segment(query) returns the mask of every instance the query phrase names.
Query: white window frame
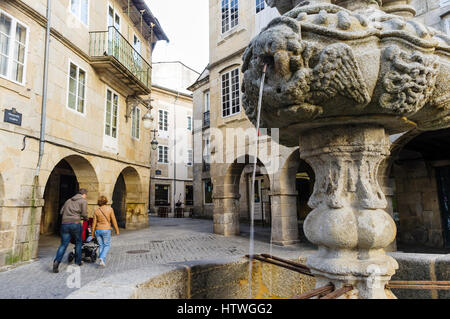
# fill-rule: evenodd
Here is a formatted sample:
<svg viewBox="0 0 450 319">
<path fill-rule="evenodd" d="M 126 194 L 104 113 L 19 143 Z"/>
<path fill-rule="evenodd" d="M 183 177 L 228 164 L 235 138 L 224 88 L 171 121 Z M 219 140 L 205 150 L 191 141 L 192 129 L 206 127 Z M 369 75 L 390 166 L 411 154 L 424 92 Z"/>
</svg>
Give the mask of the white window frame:
<svg viewBox="0 0 450 319">
<path fill-rule="evenodd" d="M 169 147 L 164 145 L 159 145 L 158 148 L 158 164 L 164 165 L 168 165 L 169 163 Z M 164 152 L 161 158 L 161 150 Z M 166 149 L 167 151 L 167 157 L 165 156 L 166 154 Z M 162 161 L 160 160 L 162 157 Z"/>
<path fill-rule="evenodd" d="M 259 14 L 261 12 L 265 10 L 266 6 L 265 0 L 255 0 L 255 14 Z M 259 12 L 258 10 L 259 8 Z"/>
<path fill-rule="evenodd" d="M 193 166 L 194 158 L 193 149 L 188 149 L 187 152 L 187 166 Z"/>
<path fill-rule="evenodd" d="M 119 133 L 120 132 L 119 128 L 120 100 L 120 96 L 116 91 L 111 88 L 107 86 L 105 92 L 105 103 L 104 120 L 104 124 L 102 128 L 103 132 L 104 140 L 104 147 L 107 149 L 111 149 L 115 151 L 117 151 L 118 147 L 118 143 Z M 107 135 L 105 131 L 106 131 L 106 123 L 108 96 L 108 92 L 109 90 L 112 94 L 111 117 L 111 122 L 110 133 L 111 135 Z M 112 136 L 112 127 L 114 100 L 114 95 L 117 95 L 118 99 L 117 112 L 117 118 L 116 137 Z"/>
<path fill-rule="evenodd" d="M 121 34 L 122 21 L 122 17 L 121 16 L 115 8 L 109 1 L 107 5 L 107 10 L 106 15 L 107 13 L 106 26 L 108 30 L 110 26 L 108 22 L 109 16 L 109 9 L 111 8 L 113 11 L 113 24 L 112 26 L 116 27 L 115 24 L 116 14 L 119 18 L 119 26 L 118 30 Z"/>
<path fill-rule="evenodd" d="M 69 3 L 70 8 L 70 12 L 83 24 L 88 27 L 89 26 L 90 14 L 90 1 L 88 0 L 78 0 L 79 4 L 79 7 L 77 12 L 74 12 L 72 6 L 72 0 L 70 0 L 70 5 Z M 81 15 L 82 5 L 82 1 L 86 1 L 87 3 L 87 5 L 86 22 L 82 20 Z"/>
<path fill-rule="evenodd" d="M 242 109 L 242 104 L 240 90 L 241 81 L 240 76 L 240 68 L 235 68 L 227 72 L 225 72 L 220 75 L 221 89 L 221 108 L 222 118 L 226 118 L 234 116 L 241 113 Z M 239 109 L 238 111 L 233 113 L 233 80 L 232 73 L 237 70 L 238 83 L 237 87 L 237 91 L 236 91 L 239 96 L 238 98 L 239 102 Z M 228 95 L 230 105 L 229 108 L 230 112 L 228 115 L 224 115 L 225 106 L 224 103 L 224 88 L 223 86 L 224 82 L 223 77 L 227 75 L 228 73 L 229 79 L 228 77 L 229 91 L 229 97 Z"/>
<path fill-rule="evenodd" d="M 2 78 L 17 84 L 24 86 L 26 82 L 27 68 L 28 52 L 30 29 L 28 26 L 5 11 L 0 9 L 0 14 L 4 14 L 6 16 L 11 19 L 11 30 L 12 34 L 8 36 L 10 37 L 8 52 L 8 62 L 7 67 L 6 76 L 0 74 L 0 78 Z M 23 66 L 22 82 L 17 81 L 13 79 L 12 72 L 12 67 L 14 59 L 14 46 L 16 42 L 16 38 L 15 31 L 17 27 L 18 23 L 26 29 L 25 50 Z"/>
<path fill-rule="evenodd" d="M 87 112 L 87 76 L 88 76 L 86 71 L 77 64 L 75 63 L 70 59 L 69 60 L 68 72 L 67 93 L 67 99 L 66 108 L 72 112 L 77 113 L 75 114 L 86 116 Z M 76 104 L 75 102 L 76 109 L 73 109 L 69 107 L 70 94 L 70 81 L 71 77 L 70 75 L 71 65 L 73 65 L 77 68 L 76 89 Z M 77 109 L 79 96 L 78 92 L 79 88 L 79 73 L 81 69 L 85 74 L 85 88 L 84 95 L 83 100 L 84 98 L 83 112 L 79 112 Z"/>
<path fill-rule="evenodd" d="M 133 139 L 140 140 L 141 124 L 141 116 L 142 112 L 140 108 L 139 107 L 135 107 L 132 111 L 131 117 L 132 119 L 131 123 L 132 123 L 131 127 L 132 129 L 131 135 Z"/>
<path fill-rule="evenodd" d="M 221 25 L 220 23 L 221 34 L 225 34 L 231 31 L 236 28 L 239 24 L 239 0 L 220 0 L 220 7 L 219 5 L 220 13 L 220 17 Z M 232 13 L 231 12 L 231 5 L 232 3 L 236 3 L 237 10 L 237 14 L 233 20 L 231 17 Z M 226 18 L 224 19 L 223 11 L 224 5 L 225 4 L 226 6 Z M 224 29 L 224 23 L 226 27 Z"/>
<path fill-rule="evenodd" d="M 169 130 L 169 112 L 166 110 L 161 109 L 159 110 L 158 111 L 158 131 L 161 132 L 168 132 Z M 166 123 L 161 117 L 161 111 L 163 114 L 163 118 L 165 113 L 166 115 L 167 113 L 166 119 Z M 163 126 L 162 130 L 161 128 L 161 121 L 163 125 Z"/>
</svg>

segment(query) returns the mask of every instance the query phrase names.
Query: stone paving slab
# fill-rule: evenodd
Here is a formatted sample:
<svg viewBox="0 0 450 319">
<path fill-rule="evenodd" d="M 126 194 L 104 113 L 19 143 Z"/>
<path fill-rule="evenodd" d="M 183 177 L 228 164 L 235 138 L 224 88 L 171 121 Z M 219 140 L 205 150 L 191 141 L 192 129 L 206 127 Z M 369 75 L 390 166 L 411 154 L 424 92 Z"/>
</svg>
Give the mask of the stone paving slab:
<svg viewBox="0 0 450 319">
<path fill-rule="evenodd" d="M 124 231 L 118 236 L 113 236 L 112 245 L 107 262 L 107 266 L 104 270 L 93 264 L 85 263 L 81 268 L 81 287 L 98 280 L 134 270 L 139 274 L 139 269 L 152 268 L 159 273 L 165 269 L 169 270 L 174 267 L 173 263 L 237 257 L 242 257 L 249 253 L 249 227 L 242 224 L 242 237 L 228 237 L 212 234 L 212 221 L 208 220 L 178 219 L 163 219 L 150 217 L 150 228 L 137 231 Z M 72 273 L 66 270 L 74 270 L 66 264 L 60 265 L 60 274 L 52 274 L 51 267 L 59 242 L 57 238 L 43 238 L 39 253 L 39 260 L 33 263 L 0 273 L 0 299 L 63 299 L 76 292 L 78 288 L 69 288 L 67 283 Z M 257 227 L 255 237 L 255 253 L 272 253 L 282 257 L 305 256 L 315 251 L 311 245 L 301 244 L 286 247 L 270 246 L 270 228 Z M 137 250 L 149 251 L 148 253 L 132 254 L 128 253 Z M 73 245 L 69 245 L 66 255 L 70 252 Z"/>
</svg>

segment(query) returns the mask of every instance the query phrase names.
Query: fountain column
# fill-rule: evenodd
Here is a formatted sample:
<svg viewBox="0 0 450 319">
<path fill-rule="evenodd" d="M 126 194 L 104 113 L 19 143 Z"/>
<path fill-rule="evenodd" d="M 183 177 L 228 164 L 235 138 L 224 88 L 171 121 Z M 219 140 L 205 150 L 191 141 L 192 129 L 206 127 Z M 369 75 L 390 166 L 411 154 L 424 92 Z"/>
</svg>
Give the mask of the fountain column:
<svg viewBox="0 0 450 319">
<path fill-rule="evenodd" d="M 387 201 L 377 181 L 378 166 L 389 153 L 389 140 L 382 126 L 361 124 L 357 126 L 349 125 L 338 125 L 302 132 L 300 140 L 300 156 L 311 165 L 316 175 L 316 183 L 314 193 L 311 198 L 309 204 L 313 210 L 307 218 L 304 225 L 305 234 L 310 241 L 319 247 L 319 253 L 307 259 L 307 264 L 318 278 L 316 286 L 321 287 L 331 282 L 338 288 L 346 284 L 353 284 L 358 298 L 387 298 L 384 287 L 398 267 L 397 261 L 385 254 L 385 248 L 394 241 L 396 234 L 395 223 L 386 211 Z"/>
</svg>

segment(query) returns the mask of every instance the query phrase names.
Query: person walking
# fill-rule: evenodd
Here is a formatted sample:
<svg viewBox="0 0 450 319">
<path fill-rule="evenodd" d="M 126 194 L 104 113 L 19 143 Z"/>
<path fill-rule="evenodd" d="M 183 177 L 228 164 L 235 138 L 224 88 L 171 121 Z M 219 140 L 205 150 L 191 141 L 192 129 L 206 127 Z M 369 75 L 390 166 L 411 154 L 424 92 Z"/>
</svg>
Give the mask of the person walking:
<svg viewBox="0 0 450 319">
<path fill-rule="evenodd" d="M 82 222 L 88 220 L 87 203 L 86 199 L 88 192 L 86 189 L 80 189 L 77 195 L 66 201 L 60 212 L 62 216 L 61 235 L 61 244 L 58 249 L 56 257 L 53 263 L 53 273 L 59 273 L 59 266 L 63 258 L 71 239 L 74 238 L 75 242 L 75 263 L 80 266 L 82 265 Z"/>
<path fill-rule="evenodd" d="M 113 225 L 117 236 L 120 234 L 114 211 L 112 207 L 107 205 L 108 200 L 105 196 L 101 196 L 98 201 L 99 208 L 95 211 L 94 215 L 93 228 L 93 233 L 97 240 L 100 247 L 99 262 L 100 267 L 106 267 L 106 258 L 111 246 L 111 237 L 112 229 L 111 224 Z"/>
</svg>

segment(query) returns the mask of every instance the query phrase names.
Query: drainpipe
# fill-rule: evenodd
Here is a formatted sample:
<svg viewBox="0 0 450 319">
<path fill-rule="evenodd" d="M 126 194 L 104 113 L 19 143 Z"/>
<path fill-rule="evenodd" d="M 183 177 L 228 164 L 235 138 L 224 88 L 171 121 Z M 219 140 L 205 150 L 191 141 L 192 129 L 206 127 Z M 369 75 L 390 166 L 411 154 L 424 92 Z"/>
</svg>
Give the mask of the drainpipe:
<svg viewBox="0 0 450 319">
<path fill-rule="evenodd" d="M 177 153 L 176 149 L 177 143 L 176 137 L 177 139 L 176 132 L 177 125 L 176 118 L 176 104 L 179 98 L 180 93 L 177 89 L 177 95 L 174 102 L 173 111 L 174 117 L 173 115 L 174 123 L 174 145 L 173 149 L 174 155 L 174 181 L 173 194 L 174 194 L 172 202 L 173 202 L 173 206 L 174 212 L 175 214 L 175 204 L 177 193 L 177 180 L 176 182 L 177 176 Z"/>
<path fill-rule="evenodd" d="M 47 0 L 47 18 L 46 39 L 45 50 L 44 67 L 43 86 L 42 101 L 41 118 L 40 137 L 39 156 L 38 163 L 36 168 L 35 177 L 35 185 L 37 188 L 37 183 L 41 168 L 42 161 L 44 153 L 45 140 L 46 118 L 47 99 L 48 85 L 48 75 L 49 53 L 50 36 L 51 22 L 51 0 Z"/>
</svg>

